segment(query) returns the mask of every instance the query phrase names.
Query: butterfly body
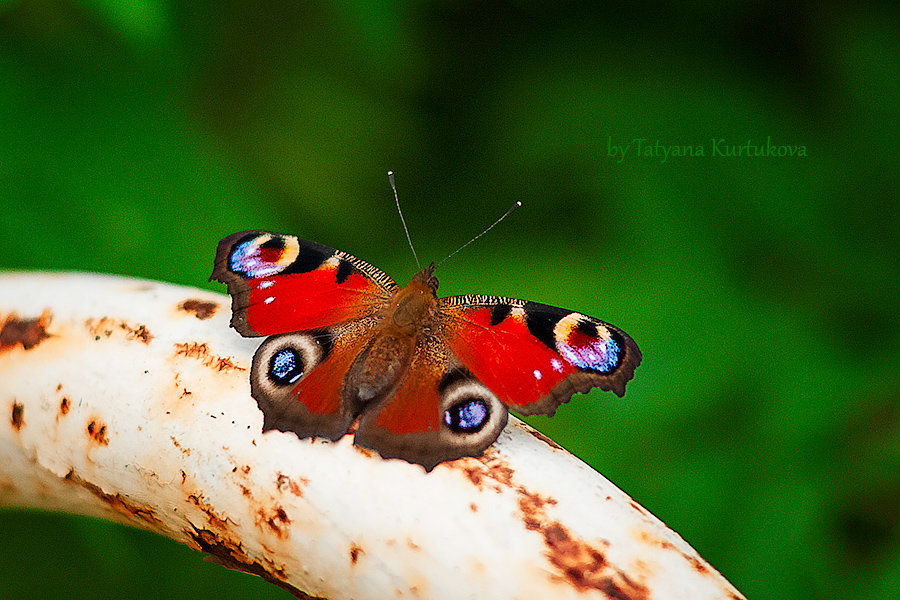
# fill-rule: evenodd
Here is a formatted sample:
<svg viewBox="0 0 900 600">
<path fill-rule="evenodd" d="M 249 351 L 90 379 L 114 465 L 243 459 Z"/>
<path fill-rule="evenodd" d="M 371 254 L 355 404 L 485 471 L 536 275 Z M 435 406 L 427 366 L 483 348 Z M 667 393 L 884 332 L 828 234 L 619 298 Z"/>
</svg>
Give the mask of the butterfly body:
<svg viewBox="0 0 900 600">
<path fill-rule="evenodd" d="M 345 384 L 349 396 L 363 403 L 388 394 L 400 381 L 406 373 L 419 341 L 429 335 L 430 323 L 436 304 L 437 280 L 431 276 L 432 286 L 426 280 L 428 274 L 423 271 L 407 286 L 398 290 L 392 298 L 384 314 L 371 332 L 371 340 L 355 360 L 346 377 Z"/>
<path fill-rule="evenodd" d="M 465 456 L 478 456 L 495 440 L 507 421 L 509 407 L 522 414 L 551 414 L 574 393 L 597 387 L 622 395 L 642 357 L 634 341 L 621 330 L 586 315 L 533 302 L 500 297 L 473 295 L 438 298 L 433 265 L 416 274 L 408 285 L 401 288 L 377 268 L 346 253 L 294 237 L 261 231 L 245 231 L 226 237 L 219 244 L 212 278 L 226 283 L 233 300 L 232 326 L 245 336 L 269 336 L 255 353 L 251 370 L 251 390 L 264 415 L 264 430 L 292 431 L 301 437 L 317 436 L 337 440 L 358 420 L 355 443 L 377 450 L 384 458 L 401 458 L 430 470 L 441 462 Z"/>
</svg>

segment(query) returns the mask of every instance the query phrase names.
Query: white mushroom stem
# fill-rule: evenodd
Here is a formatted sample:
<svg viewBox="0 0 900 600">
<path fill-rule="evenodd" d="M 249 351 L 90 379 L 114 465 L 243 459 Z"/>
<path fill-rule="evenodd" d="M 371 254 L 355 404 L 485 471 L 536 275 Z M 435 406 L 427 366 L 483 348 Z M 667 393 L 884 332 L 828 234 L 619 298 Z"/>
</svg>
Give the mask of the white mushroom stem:
<svg viewBox="0 0 900 600">
<path fill-rule="evenodd" d="M 89 274 L 3 273 L 0 282 L 0 505 L 41 507 L 103 517 L 149 529 L 203 551 L 230 567 L 259 575 L 303 598 L 532 598 L 735 599 L 743 596 L 674 532 L 588 466 L 515 418 L 483 457 L 440 464 L 432 473 L 400 460 L 387 460 L 352 445 L 351 435 L 337 442 L 301 440 L 291 433 L 261 432 L 262 415 L 249 392 L 248 368 L 258 340 L 245 340 L 229 327 L 229 297 L 194 289 L 147 281 Z"/>
</svg>

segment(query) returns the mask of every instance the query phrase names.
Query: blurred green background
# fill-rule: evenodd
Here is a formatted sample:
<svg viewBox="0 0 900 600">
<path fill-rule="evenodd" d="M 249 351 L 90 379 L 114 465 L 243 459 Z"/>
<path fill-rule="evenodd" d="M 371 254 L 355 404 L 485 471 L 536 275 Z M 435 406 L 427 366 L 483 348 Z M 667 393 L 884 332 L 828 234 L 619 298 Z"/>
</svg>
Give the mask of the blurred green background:
<svg viewBox="0 0 900 600">
<path fill-rule="evenodd" d="M 3 0 L 0 14 L 0 268 L 89 270 L 140 276 L 225 291 L 207 281 L 217 239 L 242 228 L 270 228 L 325 243 L 367 259 L 404 283 L 415 270 L 384 174 L 393 169 L 413 239 L 424 260 L 441 259 L 520 199 L 525 207 L 439 270 L 442 294 L 488 293 L 527 298 L 578 310 L 618 324 L 638 341 L 645 358 L 623 401 L 599 392 L 577 397 L 553 418 L 529 421 L 599 470 L 678 532 L 750 598 L 896 598 L 900 579 L 900 215 L 898 208 L 900 75 L 896 3 L 656 2 L 645 4 L 523 0 L 499 2 L 263 2 L 128 0 Z M 75 517 L 8 510 L 0 513 L 0 598 L 288 598 L 288 594 L 258 579 L 203 562 L 201 554 L 147 533 Z M 806 156 L 723 157 L 714 150 L 747 144 L 804 148 Z M 705 157 L 634 156 L 638 139 L 646 146 L 702 146 Z M 629 155 L 612 156 L 612 146 L 627 144 Z"/>
</svg>

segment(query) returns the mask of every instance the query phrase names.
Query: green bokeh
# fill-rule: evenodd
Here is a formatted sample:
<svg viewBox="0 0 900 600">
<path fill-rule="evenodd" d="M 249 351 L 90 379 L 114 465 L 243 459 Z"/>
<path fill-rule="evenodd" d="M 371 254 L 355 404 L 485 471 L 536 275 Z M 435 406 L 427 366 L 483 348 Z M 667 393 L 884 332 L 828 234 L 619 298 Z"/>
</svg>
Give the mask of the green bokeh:
<svg viewBox="0 0 900 600">
<path fill-rule="evenodd" d="M 587 2 L 390 2 L 286 3 L 6 0 L 0 11 L 0 268 L 97 270 L 220 289 L 206 282 L 217 239 L 243 227 L 281 230 L 347 250 L 405 281 L 414 269 L 384 173 L 393 169 L 419 256 L 440 259 L 519 199 L 525 208 L 439 270 L 443 294 L 494 293 L 565 306 L 611 321 L 633 334 L 646 356 L 624 401 L 597 391 L 531 423 L 587 461 L 671 526 L 750 598 L 895 598 L 900 584 L 900 169 L 900 69 L 893 2 L 854 8 L 837 4 L 669 3 L 603 5 Z M 0 512 L 0 597 L 262 598 L 289 597 L 266 582 L 203 562 L 201 555 L 156 536 L 86 519 L 19 511 Z M 717 141 L 805 147 L 806 157 L 712 157 Z M 704 157 L 610 157 L 610 144 L 637 143 L 704 147 Z"/>
</svg>

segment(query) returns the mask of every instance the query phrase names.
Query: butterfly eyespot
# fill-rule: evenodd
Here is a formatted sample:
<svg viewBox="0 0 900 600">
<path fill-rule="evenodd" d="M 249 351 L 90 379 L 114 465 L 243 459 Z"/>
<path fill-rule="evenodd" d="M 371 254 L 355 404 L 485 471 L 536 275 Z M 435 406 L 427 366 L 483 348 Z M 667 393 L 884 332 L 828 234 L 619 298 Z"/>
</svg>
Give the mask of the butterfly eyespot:
<svg viewBox="0 0 900 600">
<path fill-rule="evenodd" d="M 289 236 L 276 236 L 272 234 L 254 234 L 236 244 L 231 251 L 228 260 L 228 265 L 231 272 L 250 278 L 258 278 L 272 276 L 284 270 L 299 257 L 299 245 L 297 239 Z"/>
<path fill-rule="evenodd" d="M 289 385 L 297 382 L 304 375 L 304 362 L 300 352 L 293 348 L 288 347 L 278 351 L 271 356 L 268 369 L 269 377 L 274 384 L 279 385 Z"/>
<path fill-rule="evenodd" d="M 441 396 L 443 425 L 448 432 L 456 436 L 464 436 L 468 440 L 480 437 L 491 431 L 502 429 L 506 421 L 506 410 L 494 393 L 464 368 L 457 368 L 446 372 L 439 383 L 438 390 Z"/>
<path fill-rule="evenodd" d="M 297 332 L 269 337 L 255 353 L 251 375 L 251 384 L 255 389 L 266 390 L 276 393 L 292 387 L 302 380 L 314 367 L 328 356 L 331 348 L 331 340 L 326 332 Z"/>
<path fill-rule="evenodd" d="M 558 349 L 560 354 L 579 369 L 596 371 L 602 373 L 608 373 L 614 371 L 621 363 L 624 353 L 624 342 L 617 332 L 609 330 L 607 336 L 587 335 L 579 330 L 575 330 L 569 335 L 566 343 L 558 343 Z"/>
<path fill-rule="evenodd" d="M 490 412 L 488 404 L 482 398 L 465 398 L 456 403 L 447 410 L 444 415 L 444 421 L 448 428 L 457 433 L 475 433 L 481 430 L 489 420 L 490 416 Z"/>
</svg>

